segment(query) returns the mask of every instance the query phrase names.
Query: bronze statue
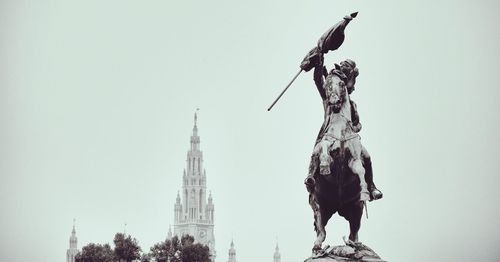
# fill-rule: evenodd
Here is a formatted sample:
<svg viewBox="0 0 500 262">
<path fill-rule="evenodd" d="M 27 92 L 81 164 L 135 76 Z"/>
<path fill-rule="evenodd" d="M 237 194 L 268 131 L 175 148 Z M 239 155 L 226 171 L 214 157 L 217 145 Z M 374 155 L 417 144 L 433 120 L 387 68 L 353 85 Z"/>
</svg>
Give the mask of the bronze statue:
<svg viewBox="0 0 500 262">
<path fill-rule="evenodd" d="M 326 254 L 335 256 L 349 253 L 352 258 L 369 253 L 371 261 L 381 261 L 379 257 L 370 249 L 358 242 L 358 232 L 360 228 L 362 215 L 366 202 L 382 198 L 383 194 L 374 184 L 372 167 L 370 155 L 361 143 L 359 133 L 362 127 L 360 122 L 356 104 L 350 99 L 350 95 L 354 90 L 359 71 L 354 61 L 348 59 L 338 64 L 329 72 L 324 65 L 324 54 L 337 49 L 341 46 L 345 38 L 344 31 L 347 25 L 358 13 L 352 13 L 328 30 L 319 40 L 317 46 L 310 50 L 300 65 L 301 69 L 269 108 L 269 111 L 302 71 L 308 72 L 314 68 L 314 81 L 323 103 L 324 111 L 324 121 L 317 137 L 311 158 L 308 177 L 304 180 L 309 194 L 309 203 L 313 210 L 314 216 L 314 226 L 317 236 L 313 246 L 313 258 Z M 349 221 L 350 227 L 349 239 L 345 240 L 348 248 L 321 249 L 326 236 L 325 226 L 335 212 Z M 352 252 L 346 252 L 350 247 Z"/>
<path fill-rule="evenodd" d="M 323 102 L 324 112 L 324 121 L 316 140 L 309 169 L 309 174 L 305 181 L 306 187 L 309 193 L 309 201 L 314 213 L 314 227 L 317 234 L 317 238 L 313 247 L 313 254 L 317 256 L 325 252 L 322 248 L 326 235 L 325 227 L 329 219 L 337 212 L 350 223 L 350 233 L 346 244 L 357 247 L 362 247 L 358 240 L 358 232 L 360 228 L 363 209 L 366 205 L 366 201 L 376 200 L 382 198 L 382 192 L 378 190 L 373 182 L 373 174 L 370 155 L 361 143 L 359 133 L 361 126 L 356 105 L 350 98 L 350 94 L 354 91 L 356 81 L 359 71 L 355 62 L 349 59 L 342 62 L 329 72 L 324 65 L 324 52 L 321 44 L 323 36 L 318 45 L 308 53 L 301 64 L 301 68 L 305 71 L 314 70 L 314 81 Z M 344 31 L 346 23 L 354 17 L 346 15 L 342 29 L 331 30 L 330 38 L 344 39 Z"/>
</svg>

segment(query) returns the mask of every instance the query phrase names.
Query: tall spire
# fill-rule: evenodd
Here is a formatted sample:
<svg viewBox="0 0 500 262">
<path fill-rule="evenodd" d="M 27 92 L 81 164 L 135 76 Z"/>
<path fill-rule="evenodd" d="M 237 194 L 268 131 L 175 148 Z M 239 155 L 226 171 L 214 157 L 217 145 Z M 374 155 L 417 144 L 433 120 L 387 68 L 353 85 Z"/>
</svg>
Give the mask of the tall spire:
<svg viewBox="0 0 500 262">
<path fill-rule="evenodd" d="M 186 167 L 183 172 L 182 181 L 182 189 L 177 195 L 174 206 L 175 216 L 173 228 L 173 235 L 181 236 L 187 234 L 194 236 L 196 242 L 209 246 L 212 261 L 214 261 L 216 256 L 214 233 L 214 206 L 211 198 L 207 199 L 208 194 L 206 185 L 207 179 L 205 170 L 203 166 L 203 153 L 200 147 L 200 137 L 198 133 L 198 114 L 199 109 L 196 109 L 193 115 L 193 130 L 190 139 L 190 147 L 187 153 L 186 163 Z"/>
</svg>

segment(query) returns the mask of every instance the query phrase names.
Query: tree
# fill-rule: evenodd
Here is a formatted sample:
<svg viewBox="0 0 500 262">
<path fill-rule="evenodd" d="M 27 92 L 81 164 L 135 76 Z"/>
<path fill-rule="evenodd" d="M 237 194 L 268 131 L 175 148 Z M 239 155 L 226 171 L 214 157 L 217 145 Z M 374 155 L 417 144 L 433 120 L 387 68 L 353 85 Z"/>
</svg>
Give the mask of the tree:
<svg viewBox="0 0 500 262">
<path fill-rule="evenodd" d="M 168 260 L 170 248 L 170 239 L 166 241 L 155 244 L 152 248 L 151 246 L 149 256 L 153 258 L 157 262 L 167 262 Z"/>
<path fill-rule="evenodd" d="M 180 246 L 180 242 L 177 236 L 175 236 L 171 239 L 168 239 L 162 242 L 160 242 L 151 247 L 150 250 L 149 256 L 155 260 L 157 262 L 180 262 L 179 253 L 177 253 L 177 258 L 176 256 L 176 252 L 179 252 Z"/>
<path fill-rule="evenodd" d="M 75 262 L 113 262 L 115 257 L 113 252 L 109 244 L 105 244 L 103 245 L 91 243 L 82 248 L 82 251 L 77 254 L 75 258 Z"/>
<path fill-rule="evenodd" d="M 114 253 L 117 259 L 121 261 L 131 262 L 132 261 L 140 258 L 140 253 L 141 249 L 138 244 L 136 239 L 134 238 L 132 239 L 130 235 L 127 237 L 122 233 L 118 233 L 115 235 L 114 242 L 115 246 Z"/>
<path fill-rule="evenodd" d="M 176 236 L 175 235 L 172 239 L 168 239 L 162 242 L 155 244 L 150 250 L 149 256 L 153 259 L 158 262 L 210 262 L 210 257 L 209 248 L 206 246 L 198 243 L 194 245 L 194 237 L 187 235 L 183 235 L 181 239 Z"/>
<path fill-rule="evenodd" d="M 197 243 L 198 244 L 193 244 L 185 246 L 183 246 L 182 253 L 182 262 L 210 262 L 210 255 L 208 246 Z"/>
</svg>

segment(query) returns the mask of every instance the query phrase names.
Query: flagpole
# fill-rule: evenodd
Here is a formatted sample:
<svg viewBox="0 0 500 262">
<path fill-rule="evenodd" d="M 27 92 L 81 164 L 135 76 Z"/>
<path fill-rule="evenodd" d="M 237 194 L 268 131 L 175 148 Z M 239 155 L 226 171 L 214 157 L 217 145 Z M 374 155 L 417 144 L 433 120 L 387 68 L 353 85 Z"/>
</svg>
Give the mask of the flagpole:
<svg viewBox="0 0 500 262">
<path fill-rule="evenodd" d="M 285 88 L 279 95 L 267 110 L 268 111 L 270 111 L 276 103 L 286 91 L 296 79 L 303 70 L 304 69 L 300 69 L 300 70 L 293 78 L 288 84 Z"/>
</svg>

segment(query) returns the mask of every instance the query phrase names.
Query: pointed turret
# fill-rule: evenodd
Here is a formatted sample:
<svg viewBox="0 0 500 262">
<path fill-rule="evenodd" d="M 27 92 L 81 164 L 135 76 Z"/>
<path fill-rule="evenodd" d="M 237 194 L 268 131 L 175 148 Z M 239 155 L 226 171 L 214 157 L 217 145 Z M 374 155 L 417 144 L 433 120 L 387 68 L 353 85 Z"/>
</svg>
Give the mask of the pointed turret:
<svg viewBox="0 0 500 262">
<path fill-rule="evenodd" d="M 177 194 L 176 201 L 174 208 L 174 219 L 175 223 L 178 223 L 182 218 L 182 208 L 180 195 L 178 190 Z"/>
<path fill-rule="evenodd" d="M 168 239 L 172 239 L 173 235 L 172 236 L 171 224 L 169 227 L 169 231 L 167 237 Z"/>
<path fill-rule="evenodd" d="M 232 239 L 230 246 L 230 248 L 228 252 L 229 258 L 228 257 L 228 262 L 236 262 L 236 254 L 234 246 L 234 242 Z"/>
<path fill-rule="evenodd" d="M 276 243 L 276 245 L 274 255 L 274 260 L 272 261 L 276 262 L 280 262 L 281 260 L 281 255 L 280 255 L 278 243 Z"/>
<path fill-rule="evenodd" d="M 73 226 L 71 234 L 69 241 L 69 248 L 67 251 L 67 257 L 66 261 L 69 262 L 75 262 L 75 257 L 78 252 L 79 252 L 77 248 L 77 240 L 75 226 L 75 219 L 73 219 Z"/>
<path fill-rule="evenodd" d="M 208 199 L 208 203 L 206 207 L 206 215 L 208 220 L 212 223 L 214 223 L 214 207 L 213 200 L 212 196 L 211 191 L 210 191 Z"/>
<path fill-rule="evenodd" d="M 75 224 L 73 224 L 72 232 L 70 238 L 70 248 L 75 248 L 76 250 L 77 246 L 77 239 L 76 235 Z"/>
</svg>

